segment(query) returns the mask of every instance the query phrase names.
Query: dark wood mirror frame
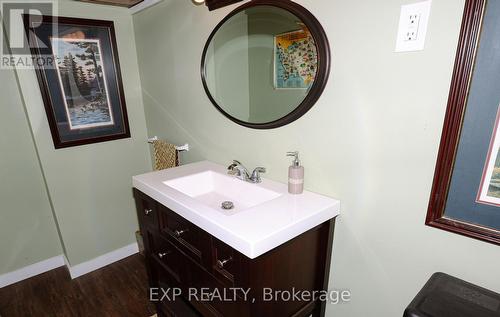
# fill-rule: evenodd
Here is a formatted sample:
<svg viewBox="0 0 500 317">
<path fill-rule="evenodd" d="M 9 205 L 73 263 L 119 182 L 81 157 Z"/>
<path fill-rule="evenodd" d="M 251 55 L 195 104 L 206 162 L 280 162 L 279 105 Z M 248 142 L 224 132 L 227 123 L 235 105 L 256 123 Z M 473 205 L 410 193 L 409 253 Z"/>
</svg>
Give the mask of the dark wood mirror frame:
<svg viewBox="0 0 500 317">
<path fill-rule="evenodd" d="M 327 83 L 330 71 L 330 46 L 325 32 L 322 26 L 312 13 L 300 5 L 288 0 L 253 0 L 237 8 L 224 18 L 215 28 L 212 32 L 207 41 L 202 55 L 201 72 L 203 85 L 208 97 L 215 107 L 225 116 L 237 124 L 247 127 L 257 129 L 271 129 L 280 127 L 290 123 L 296 120 L 305 114 L 317 101 L 321 95 Z M 212 96 L 207 85 L 206 80 L 205 59 L 210 43 L 217 32 L 227 20 L 240 12 L 252 7 L 265 5 L 280 8 L 288 11 L 296 16 L 307 26 L 316 43 L 318 56 L 318 69 L 314 83 L 305 99 L 291 112 L 285 116 L 275 121 L 264 123 L 251 123 L 240 120 L 231 116 L 220 107 Z"/>
<path fill-rule="evenodd" d="M 426 221 L 427 225 L 481 240 L 500 245 L 500 231 L 444 217 L 445 208 L 459 141 L 462 124 L 465 113 L 470 82 L 474 66 L 477 48 L 481 31 L 481 26 L 486 0 L 466 0 L 454 69 L 440 145 Z"/>
</svg>

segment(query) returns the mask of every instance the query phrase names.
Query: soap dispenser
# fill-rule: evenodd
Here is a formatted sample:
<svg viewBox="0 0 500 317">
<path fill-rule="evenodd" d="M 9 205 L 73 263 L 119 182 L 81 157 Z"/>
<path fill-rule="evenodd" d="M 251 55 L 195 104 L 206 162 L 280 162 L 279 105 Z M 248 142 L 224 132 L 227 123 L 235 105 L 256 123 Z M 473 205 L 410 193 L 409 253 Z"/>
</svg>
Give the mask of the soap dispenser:
<svg viewBox="0 0 500 317">
<path fill-rule="evenodd" d="M 291 156 L 294 157 L 292 164 L 289 168 L 288 191 L 291 194 L 302 194 L 304 186 L 304 167 L 300 165 L 299 154 L 298 150 L 293 152 L 287 152 L 287 156 Z"/>
</svg>

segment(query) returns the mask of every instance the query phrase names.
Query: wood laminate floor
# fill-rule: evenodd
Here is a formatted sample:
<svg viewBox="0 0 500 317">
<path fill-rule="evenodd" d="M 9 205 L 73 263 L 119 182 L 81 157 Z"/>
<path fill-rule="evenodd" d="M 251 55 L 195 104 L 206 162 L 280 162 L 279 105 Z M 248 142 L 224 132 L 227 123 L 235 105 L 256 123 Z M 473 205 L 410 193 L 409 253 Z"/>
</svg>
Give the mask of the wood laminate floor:
<svg viewBox="0 0 500 317">
<path fill-rule="evenodd" d="M 72 281 L 66 268 L 62 267 L 6 287 L 0 289 L 0 317 L 17 317 L 21 316 L 38 317 L 71 317 L 75 316 L 90 317 L 112 316 L 127 317 L 149 317 L 155 313 L 155 308 L 148 300 L 148 290 L 146 269 L 143 257 L 137 254 L 98 270 L 73 280 Z"/>
</svg>

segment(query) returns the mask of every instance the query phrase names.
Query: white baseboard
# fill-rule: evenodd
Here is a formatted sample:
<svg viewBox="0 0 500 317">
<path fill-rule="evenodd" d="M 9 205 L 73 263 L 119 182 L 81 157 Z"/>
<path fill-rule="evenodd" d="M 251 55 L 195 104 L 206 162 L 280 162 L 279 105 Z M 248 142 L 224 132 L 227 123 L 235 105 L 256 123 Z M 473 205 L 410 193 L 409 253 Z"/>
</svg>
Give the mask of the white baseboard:
<svg viewBox="0 0 500 317">
<path fill-rule="evenodd" d="M 65 261 L 63 255 L 60 255 L 19 269 L 18 270 L 0 275 L 0 288 L 10 285 L 29 278 L 46 272 L 57 268 L 65 265 Z"/>
<path fill-rule="evenodd" d="M 29 278 L 66 265 L 72 278 L 73 279 L 101 268 L 130 256 L 139 252 L 137 243 L 136 242 L 121 248 L 113 251 L 93 259 L 71 267 L 65 255 L 60 255 L 22 268 L 15 271 L 0 275 L 0 288 L 16 283 Z"/>
<path fill-rule="evenodd" d="M 69 266 L 67 262 L 67 265 L 72 279 L 73 279 L 118 261 L 139 252 L 138 246 L 136 242 L 133 243 L 124 247 L 105 254 L 93 259 L 74 266 Z"/>
</svg>

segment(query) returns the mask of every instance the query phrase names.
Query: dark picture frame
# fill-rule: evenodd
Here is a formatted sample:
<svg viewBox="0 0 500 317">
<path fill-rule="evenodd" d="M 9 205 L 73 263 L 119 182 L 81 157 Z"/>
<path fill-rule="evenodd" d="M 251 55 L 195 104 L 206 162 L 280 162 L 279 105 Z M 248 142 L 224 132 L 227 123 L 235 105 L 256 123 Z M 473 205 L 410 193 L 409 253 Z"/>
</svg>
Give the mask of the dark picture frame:
<svg viewBox="0 0 500 317">
<path fill-rule="evenodd" d="M 33 59 L 45 61 L 40 64 L 35 64 L 35 69 L 55 149 L 57 149 L 127 138 L 131 137 L 121 73 L 113 21 L 85 19 L 67 17 L 39 16 L 23 14 L 25 28 Z"/>
<path fill-rule="evenodd" d="M 209 99 L 217 110 L 227 118 L 235 123 L 248 128 L 257 129 L 273 129 L 278 128 L 293 122 L 301 117 L 311 109 L 321 96 L 327 84 L 330 72 L 331 62 L 330 45 L 326 34 L 321 24 L 312 13 L 302 6 L 294 2 L 287 0 L 253 0 L 240 6 L 231 12 L 217 25 L 208 38 L 203 51 L 201 63 L 201 76 L 204 89 Z M 262 123 L 253 123 L 241 120 L 232 116 L 223 109 L 217 102 L 211 93 L 207 83 L 206 58 L 211 42 L 221 27 L 230 19 L 237 14 L 246 10 L 258 6 L 269 6 L 279 8 L 287 11 L 299 18 L 308 29 L 312 36 L 316 44 L 317 54 L 317 68 L 316 77 L 307 95 L 297 107 L 286 115 L 274 121 Z"/>
<path fill-rule="evenodd" d="M 462 162 L 457 162 L 457 158 L 463 149 L 475 144 L 479 140 L 468 138 L 468 142 L 461 143 L 462 133 L 467 133 L 464 128 L 465 117 L 471 110 L 476 112 L 477 108 L 467 110 L 467 106 L 471 92 L 471 84 L 476 67 L 479 43 L 482 33 L 483 19 L 485 14 L 486 0 L 466 0 L 458 46 L 445 118 L 428 209 L 426 220 L 426 225 L 491 243 L 500 245 L 500 231 L 484 223 L 480 220 L 474 221 L 459 219 L 448 214 L 449 197 L 457 193 L 450 193 L 450 187 L 453 192 L 453 176 L 459 169 L 459 174 L 463 173 Z M 483 205 L 478 205 L 479 200 L 467 198 L 470 204 L 478 207 L 470 208 L 467 204 L 455 203 L 451 204 L 453 209 L 462 208 L 460 213 L 468 214 L 470 218 L 484 219 L 479 217 L 480 213 L 479 208 L 488 208 Z M 476 179 L 483 185 L 484 177 L 481 172 L 475 172 L 473 184 L 466 184 L 474 189 Z M 482 145 L 480 155 L 489 157 L 491 153 L 486 153 Z M 477 193 L 470 189 L 468 195 L 474 198 Z M 474 170 L 483 169 L 478 162 Z M 500 214 L 500 207 L 495 216 L 495 222 Z M 487 140 L 480 140 L 483 145 L 491 141 Z M 494 218 L 489 213 L 489 219 Z"/>
</svg>

